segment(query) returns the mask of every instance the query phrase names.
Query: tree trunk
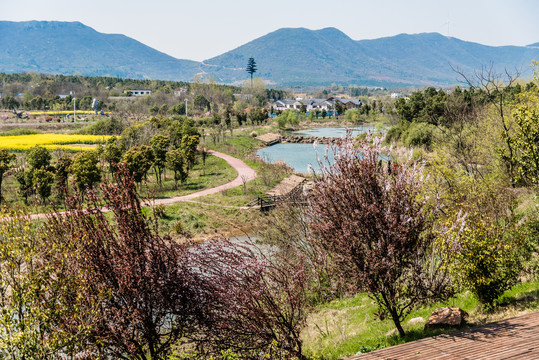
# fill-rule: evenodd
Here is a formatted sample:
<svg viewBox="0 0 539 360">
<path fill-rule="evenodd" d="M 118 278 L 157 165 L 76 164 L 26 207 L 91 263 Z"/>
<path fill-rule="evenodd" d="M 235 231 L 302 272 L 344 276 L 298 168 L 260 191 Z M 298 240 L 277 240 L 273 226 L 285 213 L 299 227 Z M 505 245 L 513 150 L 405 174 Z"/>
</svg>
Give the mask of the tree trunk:
<svg viewBox="0 0 539 360">
<path fill-rule="evenodd" d="M 405 336 L 405 332 L 401 324 L 400 319 L 395 309 L 393 308 L 392 307 L 389 311 L 393 321 L 398 331 L 401 338 L 402 338 Z"/>
</svg>

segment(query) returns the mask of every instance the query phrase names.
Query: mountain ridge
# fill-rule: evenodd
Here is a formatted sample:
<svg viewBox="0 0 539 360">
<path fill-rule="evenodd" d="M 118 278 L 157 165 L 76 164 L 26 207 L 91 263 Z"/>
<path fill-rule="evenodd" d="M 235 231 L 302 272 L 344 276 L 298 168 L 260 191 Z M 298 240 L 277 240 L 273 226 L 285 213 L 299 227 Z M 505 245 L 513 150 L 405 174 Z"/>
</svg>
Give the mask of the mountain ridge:
<svg viewBox="0 0 539 360">
<path fill-rule="evenodd" d="M 534 58 L 539 57 L 539 43 L 524 46 L 509 46 L 493 47 L 444 36 L 438 33 L 401 34 L 369 40 L 354 40 L 337 28 L 331 27 L 315 30 L 304 28 L 281 28 L 248 42 L 229 51 L 201 62 L 175 58 L 122 34 L 104 34 L 79 22 L 41 21 L 18 22 L 0 21 L 0 44 L 4 50 L 0 54 L 0 72 L 34 72 L 126 77 L 145 79 L 176 80 L 189 81 L 196 75 L 213 76 L 221 83 L 240 83 L 248 78 L 245 69 L 248 57 L 255 57 L 258 69 L 256 75 L 271 83 L 282 86 L 327 85 L 332 83 L 353 84 L 359 86 L 379 86 L 394 87 L 436 85 L 445 86 L 457 83 L 454 67 L 469 73 L 494 63 L 494 70 L 500 73 L 504 69 L 523 69 L 526 76 L 532 74 L 528 66 Z"/>
<path fill-rule="evenodd" d="M 12 22 L 0 21 L 0 43 L 4 50 L 0 55 L 0 70 L 6 72 L 15 72 L 32 71 L 50 73 L 74 74 L 78 72 L 85 75 L 90 75 L 144 78 L 171 78 L 178 69 L 188 69 L 189 76 L 199 68 L 199 63 L 193 61 L 177 59 L 156 50 L 122 34 L 103 34 L 79 22 L 40 21 L 18 22 Z"/>
</svg>

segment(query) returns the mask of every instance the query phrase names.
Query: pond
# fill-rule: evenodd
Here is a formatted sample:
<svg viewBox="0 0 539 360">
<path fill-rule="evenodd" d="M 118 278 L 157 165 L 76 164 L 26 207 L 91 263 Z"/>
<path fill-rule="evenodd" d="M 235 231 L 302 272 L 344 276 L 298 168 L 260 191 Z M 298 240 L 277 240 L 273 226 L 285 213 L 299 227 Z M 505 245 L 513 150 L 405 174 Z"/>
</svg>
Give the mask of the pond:
<svg viewBox="0 0 539 360">
<path fill-rule="evenodd" d="M 302 144 L 286 143 L 284 144 L 277 144 L 257 151 L 257 155 L 266 162 L 275 162 L 282 161 L 293 168 L 294 172 L 308 174 L 310 163 L 315 173 L 320 170 L 318 159 L 324 160 L 325 153 L 327 145 L 318 145 L 316 149 L 310 144 Z M 344 137 L 346 133 L 346 128 L 317 128 L 315 129 L 303 130 L 292 133 L 293 135 L 302 136 L 329 137 Z M 353 136 L 370 131 L 374 132 L 376 127 L 367 125 L 358 127 L 351 129 Z M 330 148 L 327 155 L 330 163 L 333 161 L 333 154 Z"/>
<path fill-rule="evenodd" d="M 325 153 L 325 149 L 329 145 L 318 145 L 316 150 L 314 149 L 313 144 L 302 144 L 280 143 L 266 148 L 261 149 L 257 151 L 257 155 L 263 160 L 270 163 L 282 161 L 293 168 L 294 172 L 307 174 L 308 172 L 309 164 L 311 164 L 314 171 L 318 172 L 320 169 L 317 158 L 318 157 L 323 160 Z M 333 161 L 333 154 L 328 150 L 328 157 L 330 161 Z"/>
</svg>

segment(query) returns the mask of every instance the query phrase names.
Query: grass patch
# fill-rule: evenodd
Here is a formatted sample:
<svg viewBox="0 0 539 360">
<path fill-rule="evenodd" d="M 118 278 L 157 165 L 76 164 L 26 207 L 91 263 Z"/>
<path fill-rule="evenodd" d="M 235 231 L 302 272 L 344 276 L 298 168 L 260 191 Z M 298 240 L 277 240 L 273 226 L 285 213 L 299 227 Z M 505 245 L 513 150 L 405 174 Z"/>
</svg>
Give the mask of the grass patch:
<svg viewBox="0 0 539 360">
<path fill-rule="evenodd" d="M 152 170 L 148 173 L 148 180 L 145 187 L 144 185 L 141 189 L 142 196 L 156 198 L 165 198 L 185 195 L 202 190 L 224 184 L 231 181 L 237 177 L 237 172 L 223 159 L 213 156 L 208 156 L 205 167 L 200 160 L 189 173 L 189 176 L 183 184 L 178 183 L 178 187 L 176 190 L 173 177 L 173 171 L 167 170 L 161 186 L 158 185 Z"/>
<path fill-rule="evenodd" d="M 216 186 L 226 183 L 233 180 L 237 176 L 237 172 L 222 159 L 214 156 L 209 156 L 206 160 L 206 167 L 201 163 L 196 164 L 190 173 L 188 178 L 184 184 L 179 184 L 178 189 L 174 187 L 173 173 L 167 170 L 166 179 L 161 186 L 157 185 L 153 172 L 148 173 L 148 180 L 145 185 L 141 185 L 139 191 L 142 197 L 157 198 L 165 198 L 184 195 Z M 27 208 L 30 213 L 40 213 L 52 211 L 51 207 L 32 203 L 28 205 L 24 205 L 22 197 L 19 194 L 19 185 L 13 176 L 7 176 L 4 180 L 2 188 L 2 193 L 4 197 L 4 201 L 3 205 L 9 208 L 16 208 L 23 207 Z M 53 195 L 49 199 L 49 201 L 54 201 L 58 190 L 54 189 L 53 185 Z M 63 209 L 62 203 L 58 203 L 57 206 L 59 210 Z M 70 190 L 75 186 L 70 182 Z M 103 174 L 107 177 L 110 179 L 110 174 Z M 53 159 L 58 158 L 53 152 Z M 18 163 L 22 163 L 22 158 L 20 158 Z"/>
<path fill-rule="evenodd" d="M 37 130 L 25 128 L 17 128 L 2 132 L 0 134 L 0 136 L 14 136 L 29 135 L 37 134 L 41 133 L 37 131 Z"/>
<path fill-rule="evenodd" d="M 166 232 L 175 237 L 181 237 L 185 234 L 179 234 L 175 228 L 180 221 L 182 231 L 196 239 L 203 239 L 215 236 L 226 236 L 250 234 L 263 224 L 261 217 L 265 216 L 259 210 L 246 208 L 249 202 L 261 195 L 279 182 L 289 173 L 289 169 L 280 165 L 267 164 L 254 161 L 252 167 L 257 169 L 258 177 L 252 181 L 240 186 L 214 194 L 194 199 L 193 202 L 185 202 L 169 205 L 165 209 L 165 215 L 159 221 L 160 230 Z"/>
<path fill-rule="evenodd" d="M 262 142 L 249 135 L 253 131 L 257 132 L 259 135 L 268 131 L 268 129 L 266 128 L 257 127 L 257 128 L 247 130 L 235 131 L 232 136 L 228 133 L 225 138 L 215 142 L 212 141 L 210 137 L 206 136 L 202 145 L 207 148 L 238 157 L 245 161 L 246 160 L 252 158 L 255 150 L 264 146 Z"/>
<path fill-rule="evenodd" d="M 226 237 L 248 233 L 251 231 L 250 227 L 257 224 L 261 215 L 260 211 L 227 206 L 211 201 L 213 199 L 206 199 L 206 201 L 184 202 L 172 204 L 165 207 L 165 216 L 158 220 L 159 229 L 161 233 L 168 233 L 172 237 L 178 239 L 203 240 L 215 237 Z"/>
<path fill-rule="evenodd" d="M 422 317 L 425 322 L 435 308 L 446 306 L 454 306 L 462 308 L 470 314 L 468 322 L 470 326 L 479 325 L 520 315 L 539 309 L 539 281 L 520 283 L 500 296 L 498 307 L 494 311 L 485 312 L 472 294 L 468 292 L 462 293 L 447 301 L 420 308 L 410 314 L 402 324 L 407 334 L 405 338 L 400 338 L 396 332 L 393 323 L 390 319 L 380 320 L 375 314 L 377 308 L 375 303 L 364 293 L 348 298 L 336 300 L 316 308 L 308 318 L 308 324 L 302 333 L 304 341 L 305 352 L 309 357 L 319 359 L 336 359 L 420 339 L 450 331 L 450 330 L 423 331 L 424 322 L 410 322 L 411 319 Z"/>
<path fill-rule="evenodd" d="M 250 201 L 261 195 L 282 180 L 290 172 L 287 167 L 280 165 L 267 164 L 259 160 L 253 159 L 245 162 L 257 170 L 258 175 L 257 179 L 238 187 L 207 196 L 193 199 L 193 202 L 182 202 L 165 206 L 158 222 L 160 230 L 164 233 L 168 233 L 177 238 L 183 237 L 186 233 L 195 239 L 202 239 L 219 235 L 227 236 L 251 233 L 261 224 L 259 218 L 263 215 L 258 210 L 244 208 Z M 209 156 L 206 160 L 206 167 L 199 161 L 191 171 L 187 180 L 176 189 L 174 188 L 173 173 L 166 171 L 166 178 L 161 186 L 157 185 L 153 172 L 148 173 L 148 181 L 140 187 L 139 191 L 143 197 L 154 198 L 164 198 L 180 196 L 224 184 L 236 178 L 237 172 L 222 159 L 215 156 Z M 11 208 L 24 207 L 31 213 L 40 213 L 53 211 L 50 206 L 37 205 L 31 204 L 25 207 L 18 193 L 18 184 L 12 175 L 4 179 L 3 192 L 6 206 Z M 178 223 L 181 224 L 182 234 L 178 233 Z M 59 202 L 57 210 L 62 210 L 63 206 Z M 54 190 L 50 200 L 54 200 Z"/>
</svg>

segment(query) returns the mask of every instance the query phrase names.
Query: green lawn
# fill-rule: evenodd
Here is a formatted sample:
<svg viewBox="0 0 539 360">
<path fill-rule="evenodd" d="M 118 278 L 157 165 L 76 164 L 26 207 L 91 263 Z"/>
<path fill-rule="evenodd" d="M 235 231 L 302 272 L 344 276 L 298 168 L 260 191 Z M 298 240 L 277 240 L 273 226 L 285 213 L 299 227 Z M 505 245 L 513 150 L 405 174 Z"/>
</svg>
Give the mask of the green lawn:
<svg viewBox="0 0 539 360">
<path fill-rule="evenodd" d="M 182 184 L 178 183 L 178 189 L 175 188 L 173 176 L 173 171 L 167 170 L 161 186 L 157 185 L 153 170 L 148 175 L 147 187 L 143 187 L 142 195 L 154 195 L 155 198 L 165 198 L 185 195 L 205 189 L 221 185 L 231 181 L 237 177 L 237 172 L 223 159 L 213 156 L 206 157 L 206 165 L 204 166 L 200 160 L 189 173 L 187 180 Z"/>
<path fill-rule="evenodd" d="M 245 209 L 246 205 L 282 180 L 290 171 L 282 165 L 265 164 L 260 161 L 253 161 L 247 163 L 257 170 L 258 177 L 254 180 L 238 187 L 213 194 L 193 199 L 193 202 L 183 202 L 169 205 L 164 208 L 165 214 L 159 220 L 160 230 L 169 233 L 174 236 L 181 234 L 176 234 L 175 225 L 179 221 L 183 230 L 196 239 L 201 239 L 217 235 L 235 235 L 253 232 L 260 224 L 260 217 L 265 216 L 255 209 Z"/>
<path fill-rule="evenodd" d="M 139 186 L 141 196 L 153 198 L 164 198 L 184 195 L 224 184 L 236 178 L 237 172 L 223 159 L 213 156 L 208 156 L 205 167 L 200 160 L 190 172 L 189 176 L 184 184 L 178 183 L 178 189 L 175 188 L 173 177 L 173 172 L 167 170 L 163 183 L 160 187 L 156 182 L 153 170 L 148 173 L 147 181 Z M 24 203 L 18 191 L 19 185 L 13 176 L 6 176 L 2 186 L 2 193 L 4 197 L 4 205 L 13 208 L 24 207 Z M 31 213 L 47 212 L 51 211 L 51 207 L 47 205 L 36 205 L 29 199 L 30 205 L 26 206 Z M 55 199 L 56 190 L 53 186 L 53 193 L 49 199 L 49 203 Z M 59 203 L 57 208 L 62 209 L 62 204 Z M 104 174 L 105 177 L 110 178 L 110 174 Z M 70 183 L 71 188 L 74 186 Z"/>
<path fill-rule="evenodd" d="M 411 319 L 422 317 L 426 321 L 434 309 L 445 306 L 454 306 L 462 308 L 470 314 L 469 325 L 478 325 L 511 317 L 539 309 L 539 281 L 521 283 L 505 293 L 500 299 L 498 308 L 491 312 L 484 312 L 475 298 L 468 292 L 459 294 L 454 298 L 444 303 L 439 303 L 426 307 L 419 308 L 408 316 L 402 325 L 407 333 L 405 338 L 399 337 L 391 320 L 387 319 L 382 321 L 375 315 L 376 305 L 365 293 L 349 298 L 337 300 L 317 307 L 308 318 L 308 324 L 302 333 L 306 355 L 314 359 L 337 359 L 348 356 L 439 334 L 443 330 L 429 331 L 423 331 L 424 322 L 410 323 Z"/>
</svg>

